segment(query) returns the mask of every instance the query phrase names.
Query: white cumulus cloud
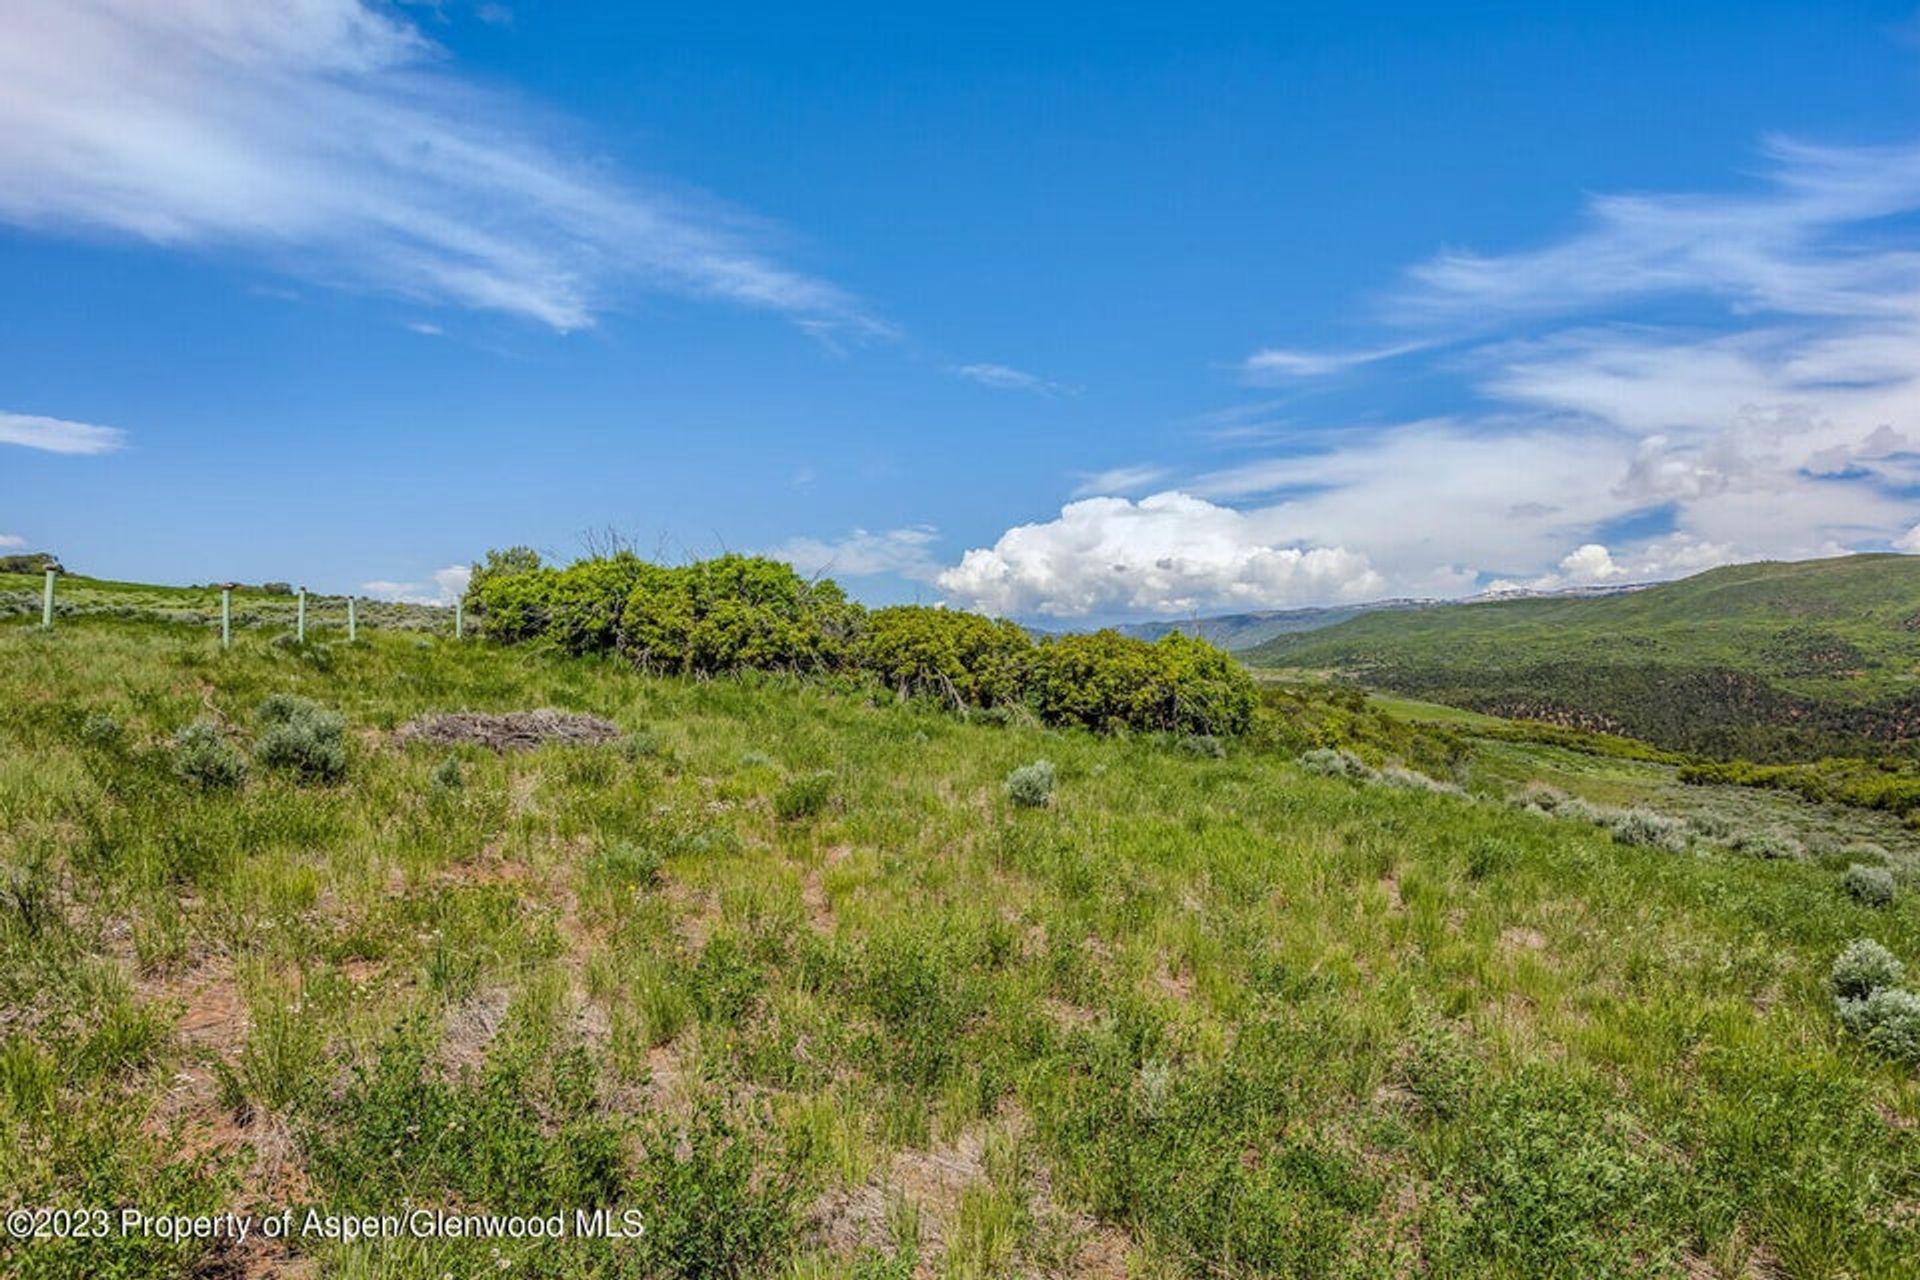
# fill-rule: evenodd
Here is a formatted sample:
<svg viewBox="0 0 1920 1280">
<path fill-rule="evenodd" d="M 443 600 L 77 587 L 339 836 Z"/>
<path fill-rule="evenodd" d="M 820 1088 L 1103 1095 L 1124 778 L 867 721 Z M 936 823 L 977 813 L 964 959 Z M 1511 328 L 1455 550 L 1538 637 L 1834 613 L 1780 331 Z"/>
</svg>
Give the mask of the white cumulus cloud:
<svg viewBox="0 0 1920 1280">
<path fill-rule="evenodd" d="M 1576 549 L 1560 561 L 1560 569 L 1569 581 L 1582 584 L 1600 584 L 1624 577 L 1628 571 L 1616 562 L 1607 548 L 1602 544 L 1588 543 Z"/>
<path fill-rule="evenodd" d="M 880 327 L 840 290 L 769 258 L 751 222 L 704 199 L 625 181 L 553 140 L 563 130 L 534 106 L 458 77 L 447 54 L 392 8 L 365 0 L 176 0 L 10 0 L 0 19 L 0 220 L 38 230 L 116 234 L 161 245 L 245 248 L 271 267 L 331 285 L 353 284 L 426 300 L 512 313 L 564 330 L 580 328 L 624 285 L 706 296 L 785 314 L 812 331 L 878 331 Z"/>
<path fill-rule="evenodd" d="M 464 594 L 471 576 L 471 567 L 466 565 L 451 565 L 433 572 L 426 581 L 373 580 L 361 584 L 361 590 L 370 597 L 394 602 L 430 605 L 450 605 Z"/>
<path fill-rule="evenodd" d="M 1364 556 L 1340 547 L 1288 545 L 1276 541 L 1260 519 L 1188 494 L 1170 491 L 1134 501 L 1116 497 L 1090 498 L 1065 505 L 1056 519 L 1009 529 L 992 547 L 972 549 L 935 580 L 953 602 L 994 614 L 1068 618 L 1127 613 L 1187 613 L 1199 610 L 1260 608 L 1307 600 L 1360 598 L 1378 592 L 1384 581 Z"/>
</svg>

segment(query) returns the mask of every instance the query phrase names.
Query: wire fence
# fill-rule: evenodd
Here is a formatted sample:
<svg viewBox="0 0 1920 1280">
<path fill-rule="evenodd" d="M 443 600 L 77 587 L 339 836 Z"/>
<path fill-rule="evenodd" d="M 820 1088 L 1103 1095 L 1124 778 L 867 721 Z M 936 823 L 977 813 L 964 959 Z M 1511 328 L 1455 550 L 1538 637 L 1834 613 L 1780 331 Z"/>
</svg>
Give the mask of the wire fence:
<svg viewBox="0 0 1920 1280">
<path fill-rule="evenodd" d="M 357 641 L 362 625 L 426 632 L 449 631 L 454 639 L 465 639 L 464 604 L 457 599 L 447 606 L 395 602 L 310 593 L 304 586 L 283 591 L 249 590 L 238 613 L 234 594 L 247 590 L 235 582 L 202 588 L 153 588 L 151 596 L 135 591 L 82 587 L 86 602 L 70 605 L 61 599 L 59 569 L 47 568 L 40 593 L 39 627 L 50 631 L 63 615 L 99 614 L 128 617 L 148 616 L 168 621 L 211 623 L 217 618 L 222 648 L 231 648 L 236 627 L 291 624 L 295 643 L 307 643 L 309 628 L 344 627 L 348 641 Z M 12 609 L 16 616 L 29 608 L 21 593 L 15 593 Z M 217 616 L 210 607 L 206 594 L 218 590 Z M 103 584 L 117 589 L 123 584 Z"/>
</svg>

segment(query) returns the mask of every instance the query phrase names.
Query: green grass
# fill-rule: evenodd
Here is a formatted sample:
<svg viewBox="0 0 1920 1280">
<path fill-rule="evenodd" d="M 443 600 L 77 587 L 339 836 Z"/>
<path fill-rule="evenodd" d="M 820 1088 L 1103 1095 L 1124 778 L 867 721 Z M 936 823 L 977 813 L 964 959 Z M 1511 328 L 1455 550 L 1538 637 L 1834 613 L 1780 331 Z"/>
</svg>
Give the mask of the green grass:
<svg viewBox="0 0 1920 1280">
<path fill-rule="evenodd" d="M 1640 737 L 1662 746 L 1717 755 L 1788 759 L 1863 753 L 1907 740 L 1920 677 L 1920 558 L 1896 555 L 1855 555 L 1832 560 L 1731 566 L 1628 594 L 1596 598 L 1530 598 L 1372 613 L 1319 631 L 1281 636 L 1240 655 L 1253 666 L 1331 670 L 1407 697 Z"/>
<path fill-rule="evenodd" d="M 996 726 L 804 682 L 644 679 L 619 665 L 384 631 L 336 648 L 328 664 L 248 633 L 225 655 L 203 626 L 88 618 L 0 632 L 0 1200 L 15 1204 L 396 1212 L 406 1203 L 514 1212 L 634 1207 L 650 1225 L 639 1242 L 306 1242 L 244 1250 L 137 1240 L 0 1245 L 8 1276 L 203 1275 L 293 1265 L 327 1276 L 604 1275 L 1689 1276 L 1906 1277 L 1920 1268 L 1920 1081 L 1837 1028 L 1824 980 L 1834 954 L 1861 935 L 1920 965 L 1920 894 L 1865 907 L 1821 865 L 1614 844 L 1602 829 L 1474 798 L 1311 775 L 1280 751 L 1234 742 L 1220 759 L 1168 742 Z M 257 766 L 237 789 L 201 788 L 172 769 L 174 734 L 208 716 L 254 752 L 265 697 L 306 697 L 346 717 L 347 768 L 338 782 Z M 423 712 L 543 707 L 595 712 L 621 725 L 625 742 L 512 754 L 396 743 L 392 729 Z M 1564 772 L 1653 767 L 1534 744 L 1486 743 L 1466 763 L 1493 792 L 1564 750 Z M 1006 797 L 1006 775 L 1041 758 L 1056 768 L 1050 804 L 1022 809 Z M 1384 748 L 1399 740 L 1345 704 L 1325 704 Z"/>
<path fill-rule="evenodd" d="M 1461 708 L 1373 692 L 1368 699 L 1372 705 L 1392 716 L 1415 723 L 1434 724 L 1482 729 L 1505 724 L 1500 718 Z"/>
<path fill-rule="evenodd" d="M 218 586 L 169 586 L 115 581 L 65 573 L 56 581 L 56 614 L 58 618 L 111 617 L 219 626 L 222 592 Z M 447 608 L 361 599 L 356 602 L 356 624 L 361 627 L 439 631 L 452 629 L 452 611 Z M 294 627 L 298 606 L 295 596 L 242 587 L 232 592 L 233 625 L 238 628 L 287 629 Z M 0 617 L 41 618 L 45 577 L 40 574 L 0 573 Z M 309 594 L 308 627 L 312 637 L 346 630 L 346 597 Z"/>
</svg>

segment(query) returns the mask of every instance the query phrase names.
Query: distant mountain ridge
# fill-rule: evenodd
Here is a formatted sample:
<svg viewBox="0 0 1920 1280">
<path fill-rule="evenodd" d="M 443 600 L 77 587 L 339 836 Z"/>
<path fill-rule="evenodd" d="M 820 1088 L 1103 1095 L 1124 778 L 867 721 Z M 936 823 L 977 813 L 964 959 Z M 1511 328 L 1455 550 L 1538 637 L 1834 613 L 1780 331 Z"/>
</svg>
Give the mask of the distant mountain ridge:
<svg viewBox="0 0 1920 1280">
<path fill-rule="evenodd" d="M 1368 612 L 1317 630 L 1278 635 L 1239 654 L 1249 665 L 1327 670 L 1358 683 L 1487 712 L 1623 733 L 1675 749 L 1762 759 L 1920 751 L 1920 557 L 1884 553 L 1811 561 L 1740 564 L 1630 591 L 1486 598 L 1388 613 Z"/>
<path fill-rule="evenodd" d="M 1431 608 L 1484 601 L 1547 598 L 1583 598 L 1624 594 L 1656 584 L 1647 583 L 1593 585 L 1551 589 L 1517 589 L 1483 593 L 1455 600 L 1397 597 L 1349 605 L 1319 606 L 1122 624 L 1112 628 L 1123 634 L 1151 641 L 1175 631 L 1198 637 L 1234 652 L 1248 651 L 1280 636 L 1322 630 L 1366 614 Z"/>
</svg>

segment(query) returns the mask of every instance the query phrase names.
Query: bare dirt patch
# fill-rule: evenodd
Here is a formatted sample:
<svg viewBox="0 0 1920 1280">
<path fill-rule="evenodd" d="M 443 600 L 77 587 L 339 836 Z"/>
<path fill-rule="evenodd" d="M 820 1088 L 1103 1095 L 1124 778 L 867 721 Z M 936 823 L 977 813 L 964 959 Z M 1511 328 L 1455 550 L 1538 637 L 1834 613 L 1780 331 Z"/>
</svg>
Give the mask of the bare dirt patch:
<svg viewBox="0 0 1920 1280">
<path fill-rule="evenodd" d="M 401 742 L 417 741 L 444 746 L 471 744 L 485 746 L 496 751 L 533 748 L 548 742 L 589 745 L 608 742 L 621 736 L 619 726 L 599 717 L 544 708 L 538 710 L 492 714 L 469 712 L 456 712 L 418 718 L 400 727 L 395 736 Z"/>
<path fill-rule="evenodd" d="M 440 1058 L 451 1070 L 475 1069 L 484 1063 L 487 1051 L 504 1023 L 510 1003 L 510 993 L 504 988 L 494 988 L 476 994 L 448 1012 L 444 1036 L 440 1048 Z"/>
<path fill-rule="evenodd" d="M 1524 926 L 1512 926 L 1502 930 L 1500 937 L 1501 944 L 1507 951 L 1538 951 L 1545 948 L 1548 939 L 1539 930 Z"/>
<path fill-rule="evenodd" d="M 1378 885 L 1387 903 L 1389 911 L 1396 914 L 1404 912 L 1405 908 L 1401 892 L 1400 881 L 1397 875 L 1390 873 L 1378 880 Z"/>
</svg>

